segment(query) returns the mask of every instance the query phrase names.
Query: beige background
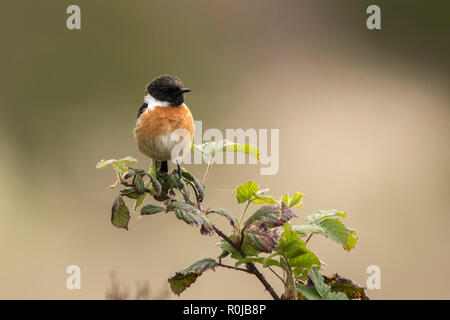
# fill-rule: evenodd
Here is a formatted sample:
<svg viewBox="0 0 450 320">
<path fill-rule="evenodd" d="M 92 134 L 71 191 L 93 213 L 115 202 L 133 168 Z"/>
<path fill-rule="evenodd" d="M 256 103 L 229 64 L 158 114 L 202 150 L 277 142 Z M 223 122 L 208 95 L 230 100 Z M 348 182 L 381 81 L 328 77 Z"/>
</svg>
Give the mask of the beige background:
<svg viewBox="0 0 450 320">
<path fill-rule="evenodd" d="M 274 196 L 300 191 L 306 194 L 304 209 L 297 211 L 299 224 L 317 209 L 339 208 L 350 213 L 345 224 L 359 231 L 359 243 L 349 254 L 328 239 L 313 238 L 310 245 L 327 264 L 326 271 L 350 277 L 363 284 L 367 281 L 366 268 L 374 263 L 382 268 L 382 289 L 368 292 L 374 299 L 449 299 L 450 240 L 449 195 L 449 38 L 448 1 L 433 1 L 423 5 L 406 0 L 382 4 L 382 31 L 370 31 L 365 28 L 367 2 L 363 1 L 161 1 L 3 1 L 0 5 L 1 72 L 0 79 L 0 144 L 1 148 L 0 211 L 0 299 L 103 299 L 110 282 L 110 271 L 115 270 L 120 283 L 133 292 L 136 282 L 148 282 L 156 296 L 170 275 L 200 258 L 217 255 L 216 237 L 202 237 L 197 230 L 168 215 L 132 219 L 129 232 L 114 228 L 109 222 L 111 205 L 116 192 L 107 186 L 114 181 L 110 170 L 95 171 L 96 160 L 130 155 L 138 158 L 143 168 L 150 164 L 137 150 L 132 135 L 136 113 L 142 102 L 145 84 L 161 73 L 177 74 L 192 91 L 187 97 L 187 103 L 204 128 L 280 128 L 280 170 L 276 176 L 259 176 L 259 166 L 216 166 L 210 176 L 206 205 L 217 208 L 228 208 L 238 215 L 241 211 L 230 190 L 249 179 L 269 188 Z M 179 298 L 202 299 L 270 299 L 256 278 L 225 269 L 207 273 Z M 65 26 L 66 7 L 75 2 L 82 8 L 82 31 L 68 31 Z M 65 268 L 72 263 L 82 267 L 82 290 L 67 291 Z M 188 169 L 201 176 L 206 166 L 190 165 Z M 228 226 L 217 219 L 219 226 Z"/>
</svg>

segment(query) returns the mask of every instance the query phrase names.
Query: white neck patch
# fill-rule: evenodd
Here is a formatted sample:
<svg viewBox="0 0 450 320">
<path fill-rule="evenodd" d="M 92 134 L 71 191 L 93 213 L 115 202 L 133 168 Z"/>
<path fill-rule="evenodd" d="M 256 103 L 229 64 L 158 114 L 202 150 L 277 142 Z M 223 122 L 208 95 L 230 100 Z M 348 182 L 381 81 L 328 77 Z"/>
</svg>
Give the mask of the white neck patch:
<svg viewBox="0 0 450 320">
<path fill-rule="evenodd" d="M 169 102 L 161 101 L 158 100 L 149 94 L 145 96 L 145 104 L 146 102 L 148 106 L 148 110 L 153 110 L 155 106 L 164 107 L 170 106 L 170 104 Z"/>
<path fill-rule="evenodd" d="M 166 107 L 171 106 L 169 102 L 163 101 L 158 100 L 149 94 L 145 96 L 145 103 L 147 104 L 147 108 L 143 111 L 143 114 L 150 110 L 150 111 L 154 110 L 155 107 Z M 140 118 L 141 118 L 140 116 L 137 120 L 137 124 L 141 123 L 140 122 Z M 183 103 L 182 106 L 185 107 L 187 106 Z"/>
</svg>

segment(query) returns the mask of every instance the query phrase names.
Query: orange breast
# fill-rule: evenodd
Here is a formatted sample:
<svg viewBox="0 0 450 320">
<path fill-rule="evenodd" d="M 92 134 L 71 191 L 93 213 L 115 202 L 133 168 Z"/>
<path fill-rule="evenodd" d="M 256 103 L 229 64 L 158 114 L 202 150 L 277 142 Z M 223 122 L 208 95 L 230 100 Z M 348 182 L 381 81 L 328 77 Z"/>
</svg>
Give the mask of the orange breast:
<svg viewBox="0 0 450 320">
<path fill-rule="evenodd" d="M 156 153 L 161 152 L 161 150 L 153 150 L 156 148 L 155 139 L 169 135 L 174 131 L 178 129 L 184 129 L 189 132 L 191 140 L 192 141 L 194 133 L 194 124 L 192 115 L 189 109 L 184 105 L 180 106 L 175 106 L 159 107 L 157 106 L 152 109 L 148 110 L 141 115 L 134 131 L 137 144 L 140 151 L 151 157 Z"/>
</svg>

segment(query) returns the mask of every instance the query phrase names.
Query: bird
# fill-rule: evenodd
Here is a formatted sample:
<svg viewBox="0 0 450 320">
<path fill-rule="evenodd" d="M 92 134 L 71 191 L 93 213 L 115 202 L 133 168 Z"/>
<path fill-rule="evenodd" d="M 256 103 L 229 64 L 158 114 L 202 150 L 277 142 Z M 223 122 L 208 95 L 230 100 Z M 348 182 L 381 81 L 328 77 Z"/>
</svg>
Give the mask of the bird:
<svg viewBox="0 0 450 320">
<path fill-rule="evenodd" d="M 173 155 L 174 151 L 180 150 L 180 143 L 184 145 L 183 152 L 190 150 L 195 130 L 193 117 L 190 110 L 184 101 L 184 94 L 190 92 L 192 89 L 185 88 L 181 80 L 177 77 L 170 75 L 162 75 L 151 81 L 145 88 L 145 101 L 139 109 L 137 115 L 136 125 L 134 129 L 134 135 L 138 149 L 143 154 L 152 159 L 155 172 L 158 177 L 162 177 L 163 174 L 168 172 L 168 160 L 172 160 L 177 163 L 179 173 L 181 174 L 181 170 L 178 161 L 180 157 Z"/>
</svg>

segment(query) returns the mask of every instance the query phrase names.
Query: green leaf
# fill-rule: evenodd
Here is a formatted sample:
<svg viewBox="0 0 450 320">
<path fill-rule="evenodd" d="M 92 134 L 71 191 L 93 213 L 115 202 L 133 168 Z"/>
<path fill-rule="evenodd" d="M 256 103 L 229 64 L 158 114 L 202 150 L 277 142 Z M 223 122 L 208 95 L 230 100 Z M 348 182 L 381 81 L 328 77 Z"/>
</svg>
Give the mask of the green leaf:
<svg viewBox="0 0 450 320">
<path fill-rule="evenodd" d="M 342 277 L 337 274 L 330 278 L 325 280 L 325 283 L 330 286 L 332 291 L 337 292 L 341 292 L 345 294 L 349 299 L 356 299 L 367 300 L 369 299 L 363 287 L 362 287 L 352 280 Z"/>
<path fill-rule="evenodd" d="M 300 283 L 297 283 L 296 286 L 297 292 L 301 294 L 307 300 L 322 300 L 322 298 L 314 287 L 308 287 Z"/>
<path fill-rule="evenodd" d="M 341 211 L 335 210 L 319 210 L 318 212 L 314 214 L 307 217 L 308 222 L 311 224 L 318 223 L 323 220 L 327 218 L 334 217 L 339 217 L 344 218 L 346 217 L 346 213 Z"/>
<path fill-rule="evenodd" d="M 267 189 L 263 189 L 265 190 L 260 190 L 255 193 L 254 196 L 254 200 L 251 202 L 258 204 L 277 204 L 277 202 L 273 197 L 265 195 L 265 191 L 266 192 L 269 190 Z"/>
<path fill-rule="evenodd" d="M 284 228 L 284 232 L 282 233 L 278 247 L 276 249 L 277 252 L 285 257 L 289 260 L 297 257 L 308 252 L 309 252 L 306 248 L 305 242 L 301 239 L 297 233 L 289 229 L 289 224 L 285 224 Z"/>
<path fill-rule="evenodd" d="M 229 243 L 222 239 L 222 240 L 217 243 L 217 246 L 226 251 L 230 253 L 232 258 L 235 259 L 242 260 L 243 258 L 240 253 L 235 250 Z M 255 256 L 259 254 L 260 252 L 252 247 L 249 243 L 247 239 L 244 238 L 241 248 L 247 257 L 248 256 Z M 233 241 L 235 241 L 235 239 L 234 235 L 232 235 L 228 237 Z"/>
<path fill-rule="evenodd" d="M 301 236 L 305 236 L 309 234 L 316 234 L 320 233 L 324 234 L 325 232 L 323 229 L 323 228 L 318 225 L 295 225 L 291 227 L 291 229 Z"/>
<path fill-rule="evenodd" d="M 114 160 L 113 165 L 114 170 L 121 174 L 125 174 L 127 172 L 127 168 L 124 164 L 123 162 L 119 161 L 115 161 Z"/>
<path fill-rule="evenodd" d="M 349 299 L 344 293 L 330 291 L 325 298 L 325 300 L 349 300 Z"/>
<path fill-rule="evenodd" d="M 289 198 L 289 193 L 285 193 L 287 194 L 283 195 L 281 199 L 280 199 L 282 203 L 283 203 L 287 206 L 289 205 L 289 201 L 290 197 Z"/>
<path fill-rule="evenodd" d="M 175 214 L 178 219 L 182 220 L 191 225 L 196 225 L 207 226 L 208 230 L 212 230 L 212 226 L 211 223 L 206 216 L 205 216 L 195 207 L 183 202 L 178 201 L 174 201 L 168 204 L 167 211 L 175 210 Z"/>
<path fill-rule="evenodd" d="M 111 222 L 115 227 L 119 228 L 123 228 L 127 230 L 128 230 L 128 224 L 130 219 L 129 210 L 126 205 L 121 196 L 119 196 L 121 195 L 117 196 L 114 202 L 112 209 Z"/>
<path fill-rule="evenodd" d="M 248 241 L 251 246 L 257 250 L 262 252 L 271 253 L 279 243 L 280 235 L 277 229 L 274 228 L 270 229 L 265 226 L 264 227 L 258 226 L 252 226 L 243 234 Z"/>
<path fill-rule="evenodd" d="M 126 163 L 135 163 L 139 162 L 135 159 L 129 156 L 126 157 L 119 160 L 120 161 Z"/>
<path fill-rule="evenodd" d="M 276 205 L 266 205 L 257 210 L 253 215 L 249 217 L 245 224 L 247 226 L 255 222 L 263 223 L 271 227 L 280 226 L 287 222 L 291 219 L 296 216 L 291 209 L 286 206 L 283 203 L 281 208 Z"/>
<path fill-rule="evenodd" d="M 206 142 L 200 145 L 192 145 L 191 149 L 195 149 L 201 152 L 203 156 L 207 158 L 208 160 L 212 160 L 216 157 L 218 153 L 223 152 L 241 152 L 249 155 L 257 159 L 261 158 L 260 157 L 260 151 L 255 147 L 251 145 L 247 144 L 238 144 L 230 142 L 226 140 L 222 140 L 217 142 L 213 141 L 214 142 Z"/>
<path fill-rule="evenodd" d="M 313 267 L 309 272 L 309 276 L 314 285 L 315 288 L 320 296 L 325 300 L 348 300 L 348 298 L 344 293 L 334 292 L 331 291 L 331 287 L 326 284 L 323 277 L 320 273 L 318 268 L 317 267 Z"/>
<path fill-rule="evenodd" d="M 248 181 L 250 182 L 248 182 L 237 187 L 234 191 L 236 194 L 236 196 L 238 203 L 243 203 L 247 201 L 251 201 L 254 199 L 255 195 L 259 189 L 258 185 L 254 182 Z"/>
<path fill-rule="evenodd" d="M 193 284 L 202 273 L 210 269 L 214 270 L 217 265 L 217 263 L 214 259 L 210 258 L 205 258 L 193 264 L 187 268 L 177 273 L 172 277 L 168 281 L 170 285 L 171 289 L 174 294 L 180 295 L 184 291 L 192 284 Z"/>
<path fill-rule="evenodd" d="M 157 195 L 161 193 L 162 187 L 158 180 L 151 174 L 147 173 L 146 175 L 148 176 L 151 182 L 153 188 L 152 193 L 153 195 Z"/>
<path fill-rule="evenodd" d="M 296 192 L 289 200 L 288 208 L 289 207 L 297 207 L 301 208 L 302 206 L 302 201 L 304 196 L 305 195 L 299 192 Z"/>
<path fill-rule="evenodd" d="M 289 259 L 289 264 L 294 270 L 294 274 L 297 278 L 298 277 L 304 274 L 314 266 L 319 267 L 320 269 L 321 264 L 319 259 L 313 252 L 309 251 L 305 253 L 296 257 Z"/>
<path fill-rule="evenodd" d="M 103 159 L 99 161 L 96 165 L 96 169 L 101 169 L 106 167 L 112 164 L 116 161 L 118 160 L 114 159 L 106 160 Z"/>
<path fill-rule="evenodd" d="M 199 197 L 199 202 L 202 202 L 204 198 L 204 186 L 202 182 L 201 182 L 191 174 L 189 172 L 185 171 L 183 171 L 182 174 L 184 178 L 192 183 L 197 191 L 198 199 Z"/>
<path fill-rule="evenodd" d="M 172 277 L 168 279 L 169 284 L 171 289 L 174 294 L 179 295 L 184 291 L 193 283 L 196 281 L 199 275 L 195 273 L 191 273 L 183 274 L 177 273 Z"/>
<path fill-rule="evenodd" d="M 224 217 L 227 218 L 232 226 L 235 227 L 237 224 L 236 218 L 234 217 L 230 211 L 223 209 L 211 209 L 208 211 L 208 215 L 210 213 L 215 213 Z"/>
<path fill-rule="evenodd" d="M 257 263 L 263 263 L 264 258 L 262 257 L 246 257 L 246 258 L 238 260 L 235 264 L 235 267 L 237 267 L 241 265 L 242 264 L 250 262 Z"/>
<path fill-rule="evenodd" d="M 145 189 L 146 190 L 144 182 L 142 178 L 139 174 L 136 174 L 134 178 L 134 183 L 136 187 L 136 190 L 141 194 L 145 193 Z"/>
<path fill-rule="evenodd" d="M 143 203 L 144 199 L 145 199 L 146 193 L 144 193 L 140 195 L 136 200 L 134 204 L 133 210 L 137 210 L 139 206 Z"/>
<path fill-rule="evenodd" d="M 311 225 L 319 226 L 323 230 L 323 234 L 333 240 L 343 245 L 344 249 L 348 251 L 355 247 L 357 240 L 358 240 L 356 231 L 346 227 L 339 218 L 345 218 L 347 213 L 340 211 L 335 210 L 331 210 L 325 211 L 322 210 L 315 214 L 307 218 Z"/>
<path fill-rule="evenodd" d="M 255 198 L 252 202 L 256 204 L 276 204 L 277 202 L 273 197 L 269 196 L 262 195 L 262 196 L 256 194 L 255 197 Z"/>
<path fill-rule="evenodd" d="M 280 262 L 278 260 L 272 259 L 273 257 L 278 255 L 278 253 L 274 253 L 264 258 L 263 263 L 263 267 L 268 267 L 273 265 L 280 266 Z"/>
<path fill-rule="evenodd" d="M 311 280 L 314 284 L 314 286 L 321 297 L 325 297 L 331 290 L 329 286 L 325 284 L 323 277 L 320 273 L 318 268 L 317 267 L 313 267 L 309 272 L 309 276 Z"/>
<path fill-rule="evenodd" d="M 141 215 L 151 215 L 159 213 L 165 211 L 165 209 L 166 208 L 155 205 L 149 204 L 145 206 L 141 209 Z"/>
<path fill-rule="evenodd" d="M 135 188 L 134 187 L 131 187 L 127 188 L 120 190 L 120 195 L 123 196 L 127 197 L 131 199 L 138 199 L 139 195 L 137 193 Z"/>
<path fill-rule="evenodd" d="M 255 147 L 251 145 L 247 144 L 236 144 L 226 141 L 225 145 L 222 147 L 221 151 L 224 152 L 239 152 L 247 154 L 259 160 L 260 158 L 260 150 Z"/>
</svg>

